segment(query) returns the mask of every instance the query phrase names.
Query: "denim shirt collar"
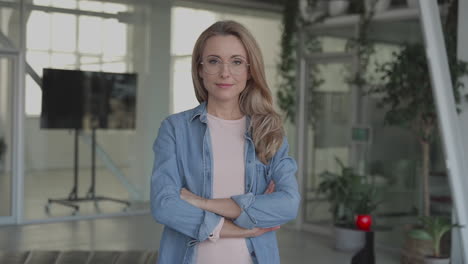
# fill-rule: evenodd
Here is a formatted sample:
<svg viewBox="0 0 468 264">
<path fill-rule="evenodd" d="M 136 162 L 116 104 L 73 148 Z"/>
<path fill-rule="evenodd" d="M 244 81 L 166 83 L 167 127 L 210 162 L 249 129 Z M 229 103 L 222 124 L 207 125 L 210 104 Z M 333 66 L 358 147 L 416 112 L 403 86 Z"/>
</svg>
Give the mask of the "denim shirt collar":
<svg viewBox="0 0 468 264">
<path fill-rule="evenodd" d="M 192 115 L 190 119 L 191 123 L 196 117 L 199 117 L 200 121 L 204 123 L 207 123 L 207 113 L 206 106 L 206 102 L 207 101 L 203 102 L 198 106 L 194 109 Z"/>
<path fill-rule="evenodd" d="M 194 109 L 192 115 L 190 119 L 191 122 L 198 117 L 201 122 L 206 124 L 207 122 L 207 111 L 206 107 L 207 105 L 206 101 L 204 101 L 198 106 Z M 247 115 L 246 118 L 246 125 L 247 129 L 244 136 L 245 136 L 245 138 L 250 140 L 252 141 L 251 131 L 250 127 L 251 117 Z"/>
</svg>

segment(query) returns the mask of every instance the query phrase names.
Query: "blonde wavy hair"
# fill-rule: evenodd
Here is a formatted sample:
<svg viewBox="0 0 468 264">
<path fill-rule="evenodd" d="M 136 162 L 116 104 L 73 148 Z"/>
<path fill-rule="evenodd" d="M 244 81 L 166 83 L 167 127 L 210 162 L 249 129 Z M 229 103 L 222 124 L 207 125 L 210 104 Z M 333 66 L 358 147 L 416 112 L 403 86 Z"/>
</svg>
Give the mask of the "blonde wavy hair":
<svg viewBox="0 0 468 264">
<path fill-rule="evenodd" d="M 264 64 L 261 52 L 256 41 L 250 32 L 242 25 L 234 21 L 218 21 L 205 30 L 199 37 L 194 47 L 192 58 L 192 78 L 197 99 L 201 103 L 208 100 L 208 92 L 204 86 L 202 78 L 199 75 L 203 53 L 207 40 L 211 37 L 232 35 L 238 38 L 243 44 L 247 52 L 247 59 L 250 65 L 249 68 L 251 77 L 247 82 L 245 88 L 239 97 L 239 104 L 241 112 L 246 115 L 250 116 L 251 120 L 249 129 L 254 143 L 257 155 L 260 161 L 267 164 L 282 144 L 284 132 L 281 116 L 274 110 L 272 95 L 265 78 Z"/>
</svg>

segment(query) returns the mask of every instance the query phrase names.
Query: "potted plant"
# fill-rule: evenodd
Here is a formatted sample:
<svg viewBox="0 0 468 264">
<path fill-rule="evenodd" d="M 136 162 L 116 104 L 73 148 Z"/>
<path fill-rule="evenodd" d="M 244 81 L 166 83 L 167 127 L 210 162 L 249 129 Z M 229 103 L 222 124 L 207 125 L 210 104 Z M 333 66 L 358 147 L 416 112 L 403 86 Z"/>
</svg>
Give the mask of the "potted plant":
<svg viewBox="0 0 468 264">
<path fill-rule="evenodd" d="M 365 233 L 356 228 L 356 220 L 366 219 L 371 221 L 370 215 L 378 206 L 377 192 L 374 186 L 368 182 L 366 177 L 355 173 L 352 168 L 346 166 L 336 157 L 336 161 L 339 165 L 341 169 L 341 174 L 332 173 L 327 171 L 323 172 L 320 176 L 322 180 L 318 186 L 317 195 L 324 195 L 330 205 L 330 211 L 332 214 L 333 223 L 335 230 L 335 248 L 339 250 L 348 251 L 353 251 L 361 249 L 364 245 L 365 239 Z"/>
<path fill-rule="evenodd" d="M 425 240 L 430 240 L 432 247 L 432 254 L 428 256 L 425 256 L 425 264 L 450 264 L 450 256 L 441 256 L 441 241 L 443 236 L 454 227 L 461 227 L 456 224 L 452 224 L 448 218 L 439 216 L 427 216 L 425 217 L 419 217 L 422 224 L 422 229 L 414 229 L 409 232 L 410 236 L 416 239 Z"/>
</svg>

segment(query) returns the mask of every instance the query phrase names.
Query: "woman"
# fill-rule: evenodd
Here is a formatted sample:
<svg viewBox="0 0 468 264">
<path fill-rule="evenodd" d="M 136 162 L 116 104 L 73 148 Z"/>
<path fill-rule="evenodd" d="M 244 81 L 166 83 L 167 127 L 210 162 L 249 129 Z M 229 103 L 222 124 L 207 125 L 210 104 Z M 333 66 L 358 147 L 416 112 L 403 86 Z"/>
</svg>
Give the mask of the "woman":
<svg viewBox="0 0 468 264">
<path fill-rule="evenodd" d="M 275 231 L 280 226 L 296 217 L 300 199 L 295 175 L 296 163 L 288 154 L 288 144 L 285 138 L 280 117 L 273 108 L 271 93 L 266 83 L 262 56 L 257 44 L 251 34 L 241 24 L 231 21 L 221 21 L 212 25 L 201 34 L 195 45 L 192 58 L 192 77 L 199 106 L 191 110 L 169 116 L 162 123 L 154 146 L 155 160 L 151 184 L 152 214 L 157 221 L 165 226 L 160 245 L 158 264 L 191 263 L 203 264 L 218 263 L 280 263 Z"/>
</svg>

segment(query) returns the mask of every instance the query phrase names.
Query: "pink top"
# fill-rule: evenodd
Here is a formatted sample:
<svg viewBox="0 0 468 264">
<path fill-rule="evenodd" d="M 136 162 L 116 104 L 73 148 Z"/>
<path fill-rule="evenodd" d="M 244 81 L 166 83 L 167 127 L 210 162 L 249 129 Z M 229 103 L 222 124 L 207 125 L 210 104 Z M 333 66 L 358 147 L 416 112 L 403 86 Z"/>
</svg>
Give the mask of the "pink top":
<svg viewBox="0 0 468 264">
<path fill-rule="evenodd" d="M 208 114 L 208 126 L 211 138 L 213 154 L 213 198 L 228 198 L 234 195 L 244 194 L 245 171 L 244 156 L 244 144 L 245 140 L 244 136 L 246 129 L 246 120 L 245 116 L 238 120 L 224 120 Z M 217 264 L 221 263 L 226 264 L 249 264 L 253 263 L 250 255 L 248 251 L 245 238 L 219 238 L 219 233 L 225 220 L 223 218 L 218 225 L 213 231 L 212 235 L 209 239 L 198 244 L 197 249 L 197 264 Z"/>
</svg>

